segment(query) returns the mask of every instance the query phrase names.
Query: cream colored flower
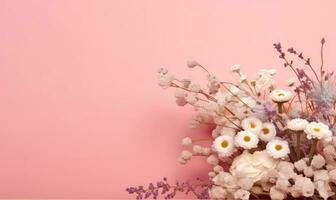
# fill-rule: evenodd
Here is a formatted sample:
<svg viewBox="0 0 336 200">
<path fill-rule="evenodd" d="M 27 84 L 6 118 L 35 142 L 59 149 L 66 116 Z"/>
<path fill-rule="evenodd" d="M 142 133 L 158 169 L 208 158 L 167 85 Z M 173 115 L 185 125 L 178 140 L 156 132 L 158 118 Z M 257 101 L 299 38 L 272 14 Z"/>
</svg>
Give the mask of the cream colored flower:
<svg viewBox="0 0 336 200">
<path fill-rule="evenodd" d="M 261 130 L 258 134 L 259 138 L 263 141 L 267 142 L 273 139 L 276 135 L 276 129 L 273 123 L 264 123 Z"/>
<path fill-rule="evenodd" d="M 261 120 L 255 117 L 248 117 L 244 119 L 243 119 L 241 124 L 244 130 L 246 130 L 250 131 L 254 133 L 256 133 L 260 132 L 262 128 L 262 124 Z"/>
<path fill-rule="evenodd" d="M 308 139 L 324 139 L 328 141 L 331 141 L 332 137 L 332 133 L 329 128 L 328 126 L 323 123 L 319 122 L 310 122 L 306 127 L 305 131 Z"/>
<path fill-rule="evenodd" d="M 278 162 L 274 159 L 268 155 L 266 151 L 257 151 L 252 154 L 245 150 L 242 154 L 235 158 L 230 168 L 230 171 L 232 175 L 238 178 L 248 178 L 255 182 L 259 181 L 265 175 L 271 170 L 275 169 L 276 166 Z"/>
<path fill-rule="evenodd" d="M 193 141 L 192 140 L 190 137 L 186 137 L 182 139 L 182 145 L 187 146 L 191 145 Z"/>
<path fill-rule="evenodd" d="M 271 92 L 271 97 L 273 101 L 277 103 L 281 103 L 288 102 L 292 97 L 292 93 L 290 91 L 278 89 L 276 89 Z"/>
<path fill-rule="evenodd" d="M 256 148 L 258 144 L 259 140 L 257 135 L 255 133 L 248 131 L 241 131 L 239 132 L 238 132 L 235 138 L 235 145 L 236 145 L 245 149 L 249 149 Z"/>
<path fill-rule="evenodd" d="M 225 198 L 227 194 L 226 190 L 223 188 L 219 186 L 212 186 L 210 190 L 209 188 L 209 196 L 213 199 L 225 199 Z"/>
<path fill-rule="evenodd" d="M 299 118 L 295 118 L 297 119 L 293 119 L 287 122 L 287 129 L 295 131 L 302 131 L 306 129 L 306 126 L 310 123 L 307 120 Z"/>
<path fill-rule="evenodd" d="M 225 104 L 228 99 L 228 97 L 229 97 L 227 93 L 219 91 L 220 92 L 217 92 L 214 98 L 216 99 L 218 104 L 222 105 Z"/>
<path fill-rule="evenodd" d="M 274 84 L 273 76 L 275 73 L 274 71 L 268 70 L 260 70 L 256 79 L 255 80 L 255 87 L 257 92 L 259 92 L 270 87 Z"/>
<path fill-rule="evenodd" d="M 247 80 L 247 75 L 243 74 L 241 74 L 240 77 L 239 82 L 241 83 Z"/>
<path fill-rule="evenodd" d="M 218 137 L 217 137 L 213 143 L 213 148 L 217 151 L 220 156 L 224 157 L 229 156 L 233 153 L 234 147 L 234 140 L 232 136 L 230 135 L 222 135 Z"/>
<path fill-rule="evenodd" d="M 239 107 L 246 106 L 250 108 L 254 108 L 257 104 L 257 102 L 251 97 L 241 97 L 243 98 L 239 98 L 242 100 L 238 102 L 238 105 Z"/>
<path fill-rule="evenodd" d="M 287 156 L 290 152 L 288 144 L 288 142 L 284 140 L 276 139 L 274 139 L 267 143 L 266 149 L 270 156 L 271 156 L 277 159 L 278 158 L 283 158 Z"/>
<path fill-rule="evenodd" d="M 234 72 L 239 73 L 240 72 L 240 68 L 241 68 L 239 64 L 234 64 L 236 65 L 232 65 L 230 69 L 233 73 Z"/>
</svg>

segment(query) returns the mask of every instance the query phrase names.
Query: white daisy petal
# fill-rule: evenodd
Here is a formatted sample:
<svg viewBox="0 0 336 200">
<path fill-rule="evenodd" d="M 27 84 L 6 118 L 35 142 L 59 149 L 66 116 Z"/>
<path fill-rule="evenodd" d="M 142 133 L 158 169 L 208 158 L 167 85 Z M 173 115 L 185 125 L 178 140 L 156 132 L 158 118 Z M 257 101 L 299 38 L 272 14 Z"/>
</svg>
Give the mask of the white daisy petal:
<svg viewBox="0 0 336 200">
<path fill-rule="evenodd" d="M 254 133 L 250 131 L 241 131 L 239 132 L 238 132 L 235 138 L 235 143 L 236 145 L 245 149 L 249 149 L 256 148 L 258 144 L 259 140 L 257 135 Z"/>
<path fill-rule="evenodd" d="M 256 133 L 260 132 L 262 128 L 262 124 L 261 120 L 257 119 L 259 118 L 253 117 L 249 117 L 244 119 L 243 119 L 241 124 L 244 130 L 246 130 L 250 131 L 254 133 Z"/>
<path fill-rule="evenodd" d="M 328 126 L 323 123 L 319 122 L 311 122 L 306 126 L 305 130 L 308 139 L 324 139 L 329 140 L 330 137 L 331 139 L 332 133 Z"/>
<path fill-rule="evenodd" d="M 220 156 L 224 157 L 229 156 L 233 153 L 234 147 L 234 140 L 232 136 L 230 135 L 222 135 L 218 137 L 217 137 L 213 143 L 213 148 L 217 151 Z"/>
<path fill-rule="evenodd" d="M 273 101 L 277 103 L 282 103 L 287 102 L 292 99 L 292 94 L 291 92 L 286 90 L 276 89 L 271 92 L 271 97 Z"/>
<path fill-rule="evenodd" d="M 302 131 L 306 129 L 306 126 L 310 123 L 307 120 L 299 118 L 294 119 L 290 120 L 287 124 L 287 129 L 295 131 Z"/>
<path fill-rule="evenodd" d="M 288 147 L 288 142 L 283 140 L 278 139 L 274 139 L 267 143 L 266 149 L 267 153 L 274 158 L 278 159 L 279 158 L 283 158 L 287 156 L 290 152 L 289 145 Z"/>
<path fill-rule="evenodd" d="M 276 129 L 274 125 L 275 124 L 269 123 L 264 123 L 261 130 L 258 134 L 259 138 L 263 141 L 267 142 L 273 139 L 276 135 Z"/>
</svg>

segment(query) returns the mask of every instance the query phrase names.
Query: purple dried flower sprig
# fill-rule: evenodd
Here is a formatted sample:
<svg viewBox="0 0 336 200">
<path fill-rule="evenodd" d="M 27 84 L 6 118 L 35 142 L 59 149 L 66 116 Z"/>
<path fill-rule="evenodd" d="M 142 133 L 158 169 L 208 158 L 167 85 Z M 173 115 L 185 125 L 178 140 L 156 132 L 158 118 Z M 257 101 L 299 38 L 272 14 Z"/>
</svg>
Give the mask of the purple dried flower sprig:
<svg viewBox="0 0 336 200">
<path fill-rule="evenodd" d="M 198 182 L 193 184 L 189 182 L 181 182 L 175 181 L 177 182 L 173 185 L 172 185 L 168 182 L 166 177 L 164 177 L 163 180 L 158 181 L 156 184 L 152 183 L 151 183 L 146 187 L 142 186 L 132 187 L 126 188 L 126 191 L 130 194 L 136 194 L 136 199 L 150 199 L 148 198 L 156 199 L 160 196 L 161 196 L 165 199 L 174 199 L 176 196 L 178 192 L 186 194 L 193 193 L 194 196 L 198 199 L 209 199 L 208 189 L 209 189 L 210 184 L 201 180 L 202 179 L 196 179 L 197 181 Z"/>
</svg>

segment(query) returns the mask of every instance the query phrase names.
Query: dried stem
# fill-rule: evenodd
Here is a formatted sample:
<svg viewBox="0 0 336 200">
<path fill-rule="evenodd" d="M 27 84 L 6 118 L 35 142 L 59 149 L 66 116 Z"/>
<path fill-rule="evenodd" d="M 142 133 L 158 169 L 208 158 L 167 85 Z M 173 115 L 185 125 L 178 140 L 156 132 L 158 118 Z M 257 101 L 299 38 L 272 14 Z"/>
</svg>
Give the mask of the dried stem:
<svg viewBox="0 0 336 200">
<path fill-rule="evenodd" d="M 323 56 L 323 48 L 325 43 L 325 39 L 323 38 L 322 37 L 321 44 L 321 53 L 320 54 L 321 58 L 321 62 L 320 71 L 321 78 L 323 81 L 323 73 L 324 75 L 323 68 L 324 63 Z"/>
</svg>

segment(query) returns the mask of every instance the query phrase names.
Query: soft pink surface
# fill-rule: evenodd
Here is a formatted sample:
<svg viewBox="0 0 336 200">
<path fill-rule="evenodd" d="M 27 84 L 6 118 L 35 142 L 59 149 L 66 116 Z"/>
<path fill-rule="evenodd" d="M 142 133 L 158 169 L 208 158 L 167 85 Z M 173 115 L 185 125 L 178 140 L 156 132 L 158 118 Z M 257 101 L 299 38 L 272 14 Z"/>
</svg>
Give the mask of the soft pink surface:
<svg viewBox="0 0 336 200">
<path fill-rule="evenodd" d="M 0 0 L 0 185 L 0 197 L 27 198 L 39 197 L 44 198 L 131 198 L 123 191 L 126 186 L 146 183 L 166 176 L 171 180 L 201 176 L 208 167 L 202 158 L 193 160 L 188 167 L 178 165 L 175 161 L 181 149 L 179 140 L 186 135 L 201 135 L 207 133 L 207 129 L 189 130 L 188 123 L 193 115 L 192 109 L 175 107 L 172 91 L 162 91 L 156 84 L 156 68 L 164 65 L 180 76 L 200 77 L 200 70 L 190 71 L 185 66 L 185 61 L 192 57 L 225 78 L 229 78 L 228 67 L 239 62 L 249 73 L 260 67 L 274 67 L 280 71 L 279 80 L 286 80 L 288 76 L 272 47 L 273 42 L 280 41 L 303 50 L 309 55 L 313 55 L 313 63 L 318 63 L 320 37 L 326 37 L 326 65 L 332 68 L 336 63 L 334 55 L 336 51 L 335 1 L 230 1 L 178 0 L 161 1 L 117 0 L 104 1 L 64 0 L 32 0 L 28 1 Z"/>
</svg>

